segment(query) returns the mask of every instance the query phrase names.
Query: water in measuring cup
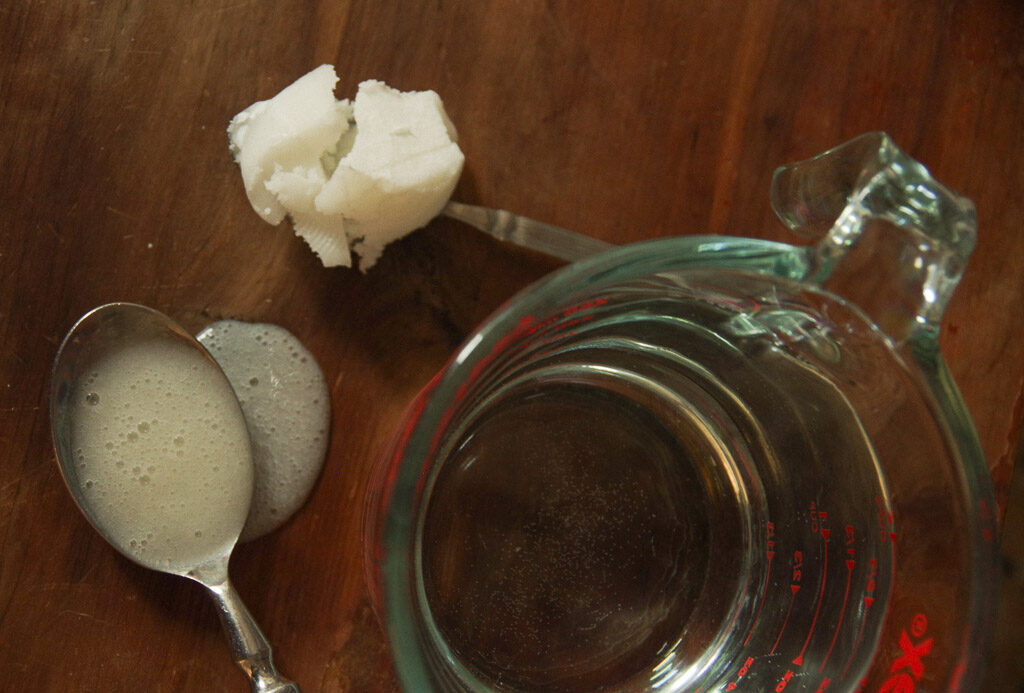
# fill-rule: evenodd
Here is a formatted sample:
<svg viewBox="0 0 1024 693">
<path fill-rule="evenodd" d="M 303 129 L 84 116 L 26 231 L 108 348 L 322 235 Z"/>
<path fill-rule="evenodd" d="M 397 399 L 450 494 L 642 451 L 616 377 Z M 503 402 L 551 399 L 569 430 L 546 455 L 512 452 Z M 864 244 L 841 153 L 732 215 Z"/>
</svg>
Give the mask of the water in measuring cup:
<svg viewBox="0 0 1024 693">
<path fill-rule="evenodd" d="M 422 584 L 434 623 L 453 655 L 478 678 L 499 689 L 541 691 L 635 690 L 643 682 L 676 690 L 851 690 L 870 661 L 883 620 L 892 575 L 889 504 L 865 437 L 832 381 L 774 341 L 734 339 L 729 345 L 679 303 L 651 306 L 640 320 L 596 319 L 564 348 L 545 347 L 528 374 L 507 387 L 462 432 L 435 480 L 422 532 Z"/>
<path fill-rule="evenodd" d="M 709 560 L 708 511 L 690 454 L 661 422 L 629 400 L 583 385 L 563 384 L 514 395 L 469 434 L 438 482 L 426 527 L 424 565 L 426 586 L 438 625 L 465 658 L 475 664 L 486 677 L 517 688 L 587 690 L 626 678 L 652 661 L 674 641 L 692 611 L 706 577 Z"/>
</svg>

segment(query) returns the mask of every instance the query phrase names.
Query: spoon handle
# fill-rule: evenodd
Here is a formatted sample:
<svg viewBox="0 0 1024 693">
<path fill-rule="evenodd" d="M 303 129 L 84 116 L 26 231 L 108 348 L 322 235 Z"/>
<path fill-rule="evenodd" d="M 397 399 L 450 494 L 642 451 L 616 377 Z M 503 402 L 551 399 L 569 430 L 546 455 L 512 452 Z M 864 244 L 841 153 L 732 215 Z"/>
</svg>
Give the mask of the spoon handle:
<svg viewBox="0 0 1024 693">
<path fill-rule="evenodd" d="M 249 677 L 253 693 L 301 693 L 299 686 L 279 674 L 273 664 L 271 647 L 229 580 L 225 580 L 216 584 L 204 584 L 211 592 L 216 603 L 221 620 L 233 654 L 237 663 Z"/>
<path fill-rule="evenodd" d="M 585 235 L 505 211 L 450 201 L 442 211 L 445 216 L 465 223 L 499 240 L 537 251 L 555 258 L 573 262 L 612 249 L 613 245 Z"/>
</svg>

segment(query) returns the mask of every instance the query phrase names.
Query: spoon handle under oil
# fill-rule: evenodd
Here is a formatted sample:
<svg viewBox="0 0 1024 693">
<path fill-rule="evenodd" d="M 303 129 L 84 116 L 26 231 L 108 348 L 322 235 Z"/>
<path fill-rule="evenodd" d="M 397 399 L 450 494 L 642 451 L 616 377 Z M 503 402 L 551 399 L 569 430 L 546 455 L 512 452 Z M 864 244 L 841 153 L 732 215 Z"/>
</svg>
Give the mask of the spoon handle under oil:
<svg viewBox="0 0 1024 693">
<path fill-rule="evenodd" d="M 301 693 L 299 686 L 279 674 L 273 664 L 271 647 L 228 579 L 216 584 L 202 583 L 209 589 L 215 600 L 222 623 L 236 661 L 249 677 L 253 693 Z"/>
<path fill-rule="evenodd" d="M 442 211 L 443 215 L 467 224 L 499 240 L 521 246 L 563 260 L 574 262 L 611 249 L 613 245 L 585 235 L 501 210 L 450 201 Z"/>
</svg>

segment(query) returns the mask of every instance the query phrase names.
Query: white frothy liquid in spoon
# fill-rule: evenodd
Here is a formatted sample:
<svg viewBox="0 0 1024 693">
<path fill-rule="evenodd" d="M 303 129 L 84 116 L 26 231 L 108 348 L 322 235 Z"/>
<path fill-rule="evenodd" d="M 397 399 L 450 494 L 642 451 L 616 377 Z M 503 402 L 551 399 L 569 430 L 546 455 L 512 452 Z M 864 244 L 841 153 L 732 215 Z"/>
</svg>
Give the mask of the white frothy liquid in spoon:
<svg viewBox="0 0 1024 693">
<path fill-rule="evenodd" d="M 92 521 L 123 551 L 147 567 L 181 572 L 229 553 L 249 513 L 254 476 L 246 425 L 231 387 L 202 353 L 184 344 L 154 340 L 129 346 L 97 362 L 76 396 L 72 435 L 75 464 Z"/>
</svg>

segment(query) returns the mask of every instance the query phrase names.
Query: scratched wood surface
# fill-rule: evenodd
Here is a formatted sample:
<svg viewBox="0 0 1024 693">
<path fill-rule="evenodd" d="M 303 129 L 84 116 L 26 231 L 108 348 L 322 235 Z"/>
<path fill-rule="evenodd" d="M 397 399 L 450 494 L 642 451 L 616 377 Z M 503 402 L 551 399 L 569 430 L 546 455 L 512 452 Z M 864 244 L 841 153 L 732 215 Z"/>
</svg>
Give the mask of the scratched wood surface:
<svg viewBox="0 0 1024 693">
<path fill-rule="evenodd" d="M 1006 494 L 1021 425 L 1024 378 L 1024 236 L 1021 232 L 1024 140 L 1024 4 L 1008 0 L 595 2 L 526 0 L 188 2 L 11 0 L 0 11 L 0 685 L 10 691 L 243 691 L 247 684 L 228 656 L 214 611 L 199 586 L 138 568 L 111 550 L 77 512 L 59 478 L 49 440 L 46 393 L 49 367 L 62 335 L 79 315 L 104 301 L 127 300 L 154 306 L 195 330 L 221 316 L 277 323 L 294 332 L 321 361 L 334 401 L 332 439 L 324 476 L 302 512 L 279 532 L 239 548 L 231 566 L 237 587 L 274 645 L 279 667 L 310 691 L 395 691 L 385 640 L 371 613 L 360 562 L 361 505 L 369 468 L 405 405 L 477 323 L 512 293 L 558 266 L 550 260 L 503 246 L 456 224 L 439 221 L 390 248 L 372 273 L 324 269 L 288 229 L 265 226 L 250 209 L 226 145 L 225 126 L 236 112 L 324 62 L 337 65 L 340 95 L 352 95 L 359 80 L 375 77 L 401 89 L 433 89 L 442 94 L 468 160 L 455 199 L 513 210 L 617 243 L 667 235 L 709 232 L 787 239 L 766 204 L 773 167 L 820 151 L 865 131 L 881 129 L 979 207 L 978 248 L 947 315 L 943 349 L 977 425 L 1001 501 Z"/>
</svg>

